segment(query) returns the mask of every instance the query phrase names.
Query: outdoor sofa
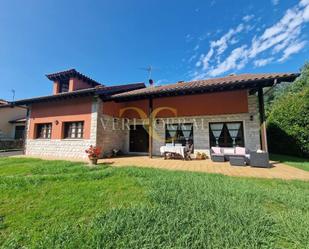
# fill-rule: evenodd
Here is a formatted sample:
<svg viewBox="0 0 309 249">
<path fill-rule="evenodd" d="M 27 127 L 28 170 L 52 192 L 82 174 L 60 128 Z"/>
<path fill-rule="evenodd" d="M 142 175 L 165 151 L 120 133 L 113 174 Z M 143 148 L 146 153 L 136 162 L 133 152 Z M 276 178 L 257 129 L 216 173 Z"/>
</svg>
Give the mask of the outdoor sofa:
<svg viewBox="0 0 309 249">
<path fill-rule="evenodd" d="M 267 152 L 259 151 L 250 151 L 243 147 L 238 146 L 234 148 L 216 147 L 211 147 L 210 153 L 211 155 L 211 160 L 215 162 L 219 162 L 230 161 L 231 165 L 245 166 L 247 164 L 253 167 L 261 167 L 268 168 L 270 167 L 269 160 L 269 156 Z"/>
<path fill-rule="evenodd" d="M 210 152 L 212 161 L 221 162 L 230 160 L 230 157 L 243 157 L 249 160 L 250 155 L 248 150 L 246 148 L 242 147 L 237 147 L 233 148 L 227 147 L 229 148 L 223 147 L 211 147 L 211 151 Z"/>
</svg>

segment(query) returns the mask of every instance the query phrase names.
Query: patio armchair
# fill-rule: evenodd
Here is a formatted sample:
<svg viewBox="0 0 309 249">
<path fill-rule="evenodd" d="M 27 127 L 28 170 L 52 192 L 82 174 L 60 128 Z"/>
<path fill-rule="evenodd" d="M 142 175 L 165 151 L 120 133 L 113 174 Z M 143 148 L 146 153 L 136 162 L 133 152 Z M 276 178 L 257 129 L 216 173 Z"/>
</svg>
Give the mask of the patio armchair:
<svg viewBox="0 0 309 249">
<path fill-rule="evenodd" d="M 225 160 L 224 153 L 223 155 L 222 151 L 220 147 L 211 147 L 210 153 L 211 159 L 214 162 L 224 162 Z"/>
<path fill-rule="evenodd" d="M 269 162 L 269 154 L 267 152 L 261 151 L 262 152 L 251 151 L 250 154 L 250 165 L 251 167 L 255 167 L 270 168 L 271 166 Z"/>
</svg>

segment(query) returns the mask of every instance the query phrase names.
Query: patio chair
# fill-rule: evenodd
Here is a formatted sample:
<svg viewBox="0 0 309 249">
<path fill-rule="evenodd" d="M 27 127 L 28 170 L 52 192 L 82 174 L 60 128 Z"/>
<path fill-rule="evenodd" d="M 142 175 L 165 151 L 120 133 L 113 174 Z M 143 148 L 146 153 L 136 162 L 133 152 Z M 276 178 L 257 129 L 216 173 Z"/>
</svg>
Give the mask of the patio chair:
<svg viewBox="0 0 309 249">
<path fill-rule="evenodd" d="M 250 165 L 251 167 L 255 167 L 270 168 L 271 166 L 269 162 L 269 154 L 266 152 L 262 152 L 250 151 Z"/>
</svg>

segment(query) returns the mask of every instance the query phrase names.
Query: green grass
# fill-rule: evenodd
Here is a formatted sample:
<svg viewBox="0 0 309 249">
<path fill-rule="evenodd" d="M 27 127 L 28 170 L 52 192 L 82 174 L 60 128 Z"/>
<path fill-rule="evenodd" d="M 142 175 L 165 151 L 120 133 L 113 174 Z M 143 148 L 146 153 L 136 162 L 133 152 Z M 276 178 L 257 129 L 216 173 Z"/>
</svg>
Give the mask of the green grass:
<svg viewBox="0 0 309 249">
<path fill-rule="evenodd" d="M 130 167 L 124 168 L 113 168 L 102 165 L 92 169 L 80 163 L 57 161 L 46 161 L 34 159 L 1 158 L 0 163 L 0 247 L 5 248 L 177 248 L 309 248 L 309 182 L 234 178 L 221 175 L 146 169 Z"/>
<path fill-rule="evenodd" d="M 290 156 L 285 155 L 271 154 L 270 157 L 271 160 L 276 161 L 301 169 L 307 171 L 309 171 L 309 159 L 307 158 L 302 158 Z"/>
</svg>

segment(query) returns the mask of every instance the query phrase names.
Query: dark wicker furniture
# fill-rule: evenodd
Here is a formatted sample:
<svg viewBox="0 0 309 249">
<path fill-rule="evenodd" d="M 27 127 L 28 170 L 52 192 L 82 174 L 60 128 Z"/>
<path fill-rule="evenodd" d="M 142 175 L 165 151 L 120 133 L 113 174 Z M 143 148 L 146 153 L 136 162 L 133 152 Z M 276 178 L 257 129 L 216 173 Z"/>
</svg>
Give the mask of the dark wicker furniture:
<svg viewBox="0 0 309 249">
<path fill-rule="evenodd" d="M 233 166 L 246 166 L 246 158 L 243 156 L 230 156 L 229 159 L 230 165 Z"/>
<path fill-rule="evenodd" d="M 266 152 L 257 152 L 251 151 L 250 154 L 250 165 L 251 167 L 255 167 L 270 168 L 271 166 L 269 162 L 269 154 Z"/>
<path fill-rule="evenodd" d="M 225 158 L 224 155 L 220 155 L 212 154 L 211 156 L 211 160 L 214 162 L 225 162 Z"/>
</svg>

